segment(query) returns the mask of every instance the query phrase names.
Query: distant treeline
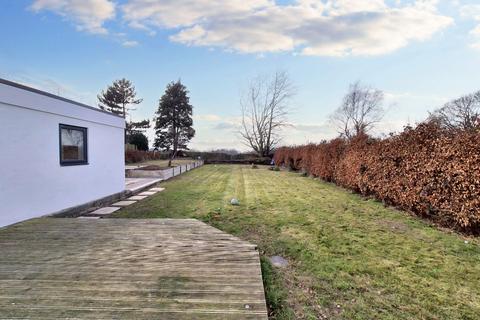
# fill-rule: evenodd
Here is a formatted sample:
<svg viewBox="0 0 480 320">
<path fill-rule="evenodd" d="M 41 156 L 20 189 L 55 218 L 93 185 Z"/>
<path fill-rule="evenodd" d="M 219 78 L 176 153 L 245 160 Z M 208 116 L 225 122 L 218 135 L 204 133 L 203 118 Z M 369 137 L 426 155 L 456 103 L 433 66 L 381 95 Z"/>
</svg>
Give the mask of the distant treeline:
<svg viewBox="0 0 480 320">
<path fill-rule="evenodd" d="M 190 157 L 195 158 L 199 157 L 204 160 L 206 164 L 211 164 L 215 163 L 217 164 L 226 163 L 249 164 L 270 164 L 271 160 L 271 157 L 260 157 L 255 153 L 235 153 L 231 152 L 227 153 L 214 151 L 210 152 L 190 151 L 186 151 L 185 154 Z"/>
<path fill-rule="evenodd" d="M 185 158 L 200 159 L 204 160 L 206 164 L 236 163 L 237 164 L 270 164 L 271 160 L 271 157 L 259 157 L 254 153 L 245 153 L 235 152 L 232 150 L 228 150 L 228 152 L 214 151 L 205 152 L 201 151 L 179 151 L 176 158 Z M 125 150 L 125 163 L 137 163 L 152 160 L 164 160 L 169 159 L 171 153 L 162 151 L 151 151 Z"/>
</svg>

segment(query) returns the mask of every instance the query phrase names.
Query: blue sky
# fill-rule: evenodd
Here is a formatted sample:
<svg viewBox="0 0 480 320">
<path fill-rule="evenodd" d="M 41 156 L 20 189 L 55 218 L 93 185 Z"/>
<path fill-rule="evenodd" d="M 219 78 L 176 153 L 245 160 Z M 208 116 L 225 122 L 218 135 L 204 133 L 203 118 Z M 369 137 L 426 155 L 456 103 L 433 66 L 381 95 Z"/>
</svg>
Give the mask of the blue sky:
<svg viewBox="0 0 480 320">
<path fill-rule="evenodd" d="M 385 91 L 387 114 L 377 129 L 377 134 L 400 130 L 403 125 L 424 119 L 430 110 L 455 97 L 480 89 L 480 1 L 460 1 L 309 0 L 285 1 L 259 0 L 183 0 L 3 0 L 0 5 L 0 77 L 19 82 L 96 106 L 96 94 L 114 80 L 123 77 L 132 80 L 143 103 L 132 114 L 133 119 L 151 118 L 168 82 L 179 79 L 188 87 L 194 109 L 194 123 L 197 133 L 190 147 L 203 150 L 223 147 L 243 148 L 235 131 L 240 117 L 239 99 L 250 79 L 280 70 L 288 72 L 297 89 L 289 119 L 294 126 L 284 130 L 284 144 L 311 142 L 333 137 L 337 132 L 327 118 L 339 104 L 350 83 L 357 80 Z"/>
</svg>

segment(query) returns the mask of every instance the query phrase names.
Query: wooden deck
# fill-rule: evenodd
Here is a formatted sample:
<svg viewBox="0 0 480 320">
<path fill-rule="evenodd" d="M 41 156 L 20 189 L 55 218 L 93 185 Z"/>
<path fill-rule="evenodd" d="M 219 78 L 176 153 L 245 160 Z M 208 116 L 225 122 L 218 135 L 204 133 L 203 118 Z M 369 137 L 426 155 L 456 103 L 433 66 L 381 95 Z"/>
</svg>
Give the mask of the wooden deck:
<svg viewBox="0 0 480 320">
<path fill-rule="evenodd" d="M 153 219 L 147 220 L 125 219 L 72 219 L 47 218 L 29 221 L 6 228 L 0 229 L 0 319 L 65 319 L 267 319 L 267 314 L 258 253 L 255 246 L 193 219 Z"/>
</svg>

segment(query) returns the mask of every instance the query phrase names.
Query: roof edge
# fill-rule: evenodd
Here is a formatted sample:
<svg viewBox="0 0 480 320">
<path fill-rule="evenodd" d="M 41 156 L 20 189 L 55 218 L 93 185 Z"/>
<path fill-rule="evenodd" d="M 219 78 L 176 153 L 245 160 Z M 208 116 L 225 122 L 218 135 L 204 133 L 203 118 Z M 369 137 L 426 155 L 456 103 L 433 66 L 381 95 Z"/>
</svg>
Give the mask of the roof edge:
<svg viewBox="0 0 480 320">
<path fill-rule="evenodd" d="M 101 109 L 90 106 L 86 104 L 82 103 L 66 98 L 57 95 L 31 87 L 15 82 L 1 78 L 0 79 L 0 84 L 11 86 L 16 88 L 28 91 L 61 101 L 73 104 L 92 110 L 96 111 L 116 117 L 124 119 L 124 117 Z"/>
</svg>

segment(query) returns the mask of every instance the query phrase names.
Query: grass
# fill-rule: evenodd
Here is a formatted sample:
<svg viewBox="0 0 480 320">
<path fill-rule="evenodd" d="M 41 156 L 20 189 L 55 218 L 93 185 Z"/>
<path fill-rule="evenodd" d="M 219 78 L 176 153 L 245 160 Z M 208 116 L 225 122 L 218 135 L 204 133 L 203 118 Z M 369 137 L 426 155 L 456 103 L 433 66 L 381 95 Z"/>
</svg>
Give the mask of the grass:
<svg viewBox="0 0 480 320">
<path fill-rule="evenodd" d="M 368 200 L 335 186 L 291 172 L 272 172 L 263 167 L 252 170 L 250 166 L 210 165 L 195 170 L 162 184 L 167 190 L 120 211 L 114 216 L 137 218 L 197 218 L 225 231 L 258 244 L 262 257 L 262 265 L 267 301 L 274 319 L 478 319 L 480 315 L 480 242 L 476 239 L 467 239 L 458 234 L 440 230 L 426 222 L 372 200 Z M 286 269 L 274 269 L 265 258 L 272 255 L 282 255 L 291 263 Z M 232 206 L 229 202 L 232 197 L 239 198 L 240 206 Z"/>
</svg>

